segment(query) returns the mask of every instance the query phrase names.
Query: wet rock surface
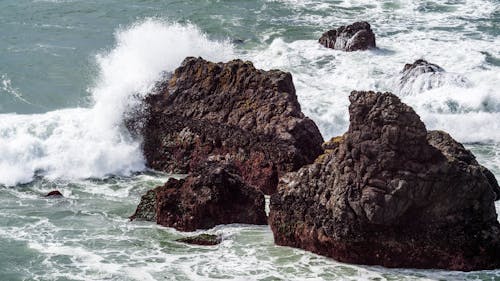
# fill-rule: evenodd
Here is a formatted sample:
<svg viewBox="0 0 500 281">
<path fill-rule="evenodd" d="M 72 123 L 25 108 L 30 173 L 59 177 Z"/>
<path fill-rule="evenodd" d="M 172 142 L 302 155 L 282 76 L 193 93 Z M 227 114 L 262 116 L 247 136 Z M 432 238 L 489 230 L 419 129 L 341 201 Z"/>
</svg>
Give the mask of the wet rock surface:
<svg viewBox="0 0 500 281">
<path fill-rule="evenodd" d="M 149 96 L 146 101 L 148 107 L 144 123 L 139 130 L 144 140 L 144 153 L 149 166 L 157 170 L 176 173 L 189 173 L 206 160 L 224 159 L 234 165 L 245 181 L 268 194 L 275 192 L 279 176 L 287 172 L 296 170 L 306 164 L 313 162 L 316 157 L 322 153 L 321 143 L 323 139 L 316 125 L 302 113 L 297 98 L 291 75 L 278 70 L 264 71 L 256 69 L 250 62 L 236 60 L 225 63 L 213 63 L 200 58 L 187 58 L 169 80 L 159 85 L 157 94 Z M 129 124 L 129 128 L 138 126 Z"/>
<path fill-rule="evenodd" d="M 45 197 L 52 198 L 58 198 L 63 197 L 63 195 L 60 191 L 56 190 L 52 191 L 49 192 L 49 193 L 45 195 Z"/>
<path fill-rule="evenodd" d="M 220 244 L 222 240 L 220 236 L 216 235 L 206 234 L 199 234 L 201 235 L 192 236 L 179 239 L 176 240 L 176 241 L 188 244 L 206 246 L 211 246 Z"/>
<path fill-rule="evenodd" d="M 271 197 L 271 208 L 269 221 L 277 244 L 301 248 L 345 262 L 393 267 L 436 268 L 467 271 L 500 267 L 500 227 L 494 205 L 498 183 L 487 169 L 479 165 L 472 154 L 447 134 L 440 131 L 427 131 L 417 114 L 391 93 L 355 92 L 350 95 L 350 126 L 346 134 L 324 144 L 326 151 L 314 163 L 281 178 L 278 192 Z"/>
<path fill-rule="evenodd" d="M 248 185 L 238 174 L 237 168 L 230 164 L 223 164 L 219 162 L 205 162 L 184 179 L 171 179 L 163 186 L 158 187 L 144 195 L 135 213 L 130 219 L 137 220 L 152 220 L 163 226 L 172 227 L 182 231 L 193 231 L 199 229 L 208 229 L 220 224 L 226 224 L 237 223 L 262 225 L 267 223 L 267 217 L 265 213 L 265 202 L 264 195 L 253 186 Z"/>
<path fill-rule="evenodd" d="M 373 32 L 369 23 L 362 21 L 364 22 L 356 22 L 350 25 L 344 26 L 338 27 L 340 28 L 330 30 L 324 33 L 319 40 L 320 44 L 328 48 L 347 51 L 349 52 L 352 51 L 365 50 L 369 49 L 376 48 L 376 44 L 375 35 Z"/>
</svg>

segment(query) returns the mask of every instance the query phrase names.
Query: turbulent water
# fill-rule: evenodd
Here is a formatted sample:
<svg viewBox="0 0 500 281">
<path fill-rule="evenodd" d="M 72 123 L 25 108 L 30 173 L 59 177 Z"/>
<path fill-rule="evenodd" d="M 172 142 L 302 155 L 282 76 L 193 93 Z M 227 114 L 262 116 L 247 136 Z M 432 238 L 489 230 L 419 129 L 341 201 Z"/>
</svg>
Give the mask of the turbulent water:
<svg viewBox="0 0 500 281">
<path fill-rule="evenodd" d="M 303 111 L 317 123 L 326 139 L 343 133 L 348 127 L 347 98 L 351 90 L 393 91 L 418 112 L 429 129 L 445 129 L 475 153 L 479 161 L 500 178 L 500 2 L 493 0 L 414 1 L 320 0 L 207 0 L 199 1 L 149 0 L 1 0 L 0 8 L 0 280 L 500 280 L 500 270 L 468 273 L 440 271 L 402 270 L 344 264 L 299 250 L 275 246 L 268 227 L 234 225 L 218 227 L 209 231 L 222 234 L 225 239 L 220 246 L 206 248 L 183 245 L 173 241 L 185 234 L 149 223 L 131 222 L 127 219 L 145 191 L 164 182 L 170 176 L 146 171 L 139 143 L 128 135 L 122 124 L 123 118 L 166 72 L 173 71 L 186 56 L 201 56 L 214 62 L 237 58 L 250 60 L 261 69 L 279 68 L 292 73 Z M 324 30 L 358 20 L 369 20 L 377 36 L 378 50 L 348 53 L 323 48 L 316 41 Z M 422 57 L 443 67 L 448 73 L 439 77 L 439 87 L 426 91 L 432 79 L 425 76 L 408 87 L 399 87 L 400 72 L 404 65 Z M 43 195 L 54 188 L 60 190 L 66 198 L 55 200 L 45 199 Z"/>
</svg>

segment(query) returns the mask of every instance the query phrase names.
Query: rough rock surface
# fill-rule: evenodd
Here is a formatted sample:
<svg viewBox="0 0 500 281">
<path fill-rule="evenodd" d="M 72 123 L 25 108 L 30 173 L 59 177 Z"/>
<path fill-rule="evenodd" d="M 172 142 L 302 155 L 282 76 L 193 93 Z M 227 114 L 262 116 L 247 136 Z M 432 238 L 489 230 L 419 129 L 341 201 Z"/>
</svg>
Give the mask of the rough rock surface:
<svg viewBox="0 0 500 281">
<path fill-rule="evenodd" d="M 49 192 L 49 193 L 45 195 L 45 197 L 56 198 L 58 198 L 63 197 L 62 193 L 60 191 L 56 190 L 52 191 Z"/>
<path fill-rule="evenodd" d="M 201 235 L 187 237 L 179 239 L 176 240 L 176 241 L 188 244 L 197 245 L 207 246 L 211 246 L 220 244 L 222 240 L 220 236 L 216 235 L 206 234 L 199 234 Z"/>
<path fill-rule="evenodd" d="M 225 63 L 213 63 L 200 58 L 186 58 L 170 79 L 158 86 L 158 94 L 149 96 L 146 101 L 149 106 L 144 124 L 140 130 L 144 140 L 144 153 L 148 164 L 151 168 L 163 171 L 177 173 L 187 173 L 193 170 L 203 161 L 221 159 L 232 162 L 246 181 L 268 194 L 275 192 L 279 175 L 296 170 L 312 161 L 323 152 L 321 146 L 323 139 L 316 125 L 302 113 L 297 98 L 291 74 L 276 70 L 266 71 L 258 70 L 249 62 L 236 60 Z"/>
<path fill-rule="evenodd" d="M 416 94 L 436 88 L 442 87 L 444 85 L 453 85 L 459 87 L 468 87 L 470 84 L 469 80 L 460 74 L 447 72 L 441 67 L 435 64 L 425 61 L 427 60 L 419 59 L 411 64 L 405 64 L 398 82 L 398 90 L 401 95 L 409 95 Z"/>
<path fill-rule="evenodd" d="M 499 187 L 496 181 L 486 169 L 478 164 L 471 153 L 445 133 L 440 131 L 427 132 L 419 117 L 412 109 L 390 93 L 352 92 L 350 96 L 350 127 L 344 136 L 333 139 L 324 146 L 327 150 L 316 162 L 282 178 L 277 193 L 271 197 L 271 208 L 269 221 L 277 244 L 301 248 L 345 262 L 382 265 L 388 267 L 441 268 L 464 271 L 500 267 L 500 227 L 494 205 L 495 191 Z"/>
<path fill-rule="evenodd" d="M 375 35 L 373 32 L 369 23 L 362 21 L 364 22 L 356 22 L 350 25 L 344 26 L 338 27 L 340 28 L 330 30 L 324 33 L 319 40 L 320 44 L 328 48 L 342 50 L 350 52 L 351 51 L 365 50 L 373 48 L 376 48 L 376 44 Z"/>
<path fill-rule="evenodd" d="M 254 187 L 245 183 L 234 166 L 217 162 L 207 162 L 202 164 L 185 179 L 171 179 L 163 186 L 158 187 L 144 195 L 135 213 L 130 219 L 135 220 L 152 220 L 163 226 L 172 227 L 182 231 L 193 231 L 197 229 L 208 229 L 220 224 L 242 223 L 263 225 L 268 223 L 265 211 L 265 202 L 264 195 Z"/>
</svg>

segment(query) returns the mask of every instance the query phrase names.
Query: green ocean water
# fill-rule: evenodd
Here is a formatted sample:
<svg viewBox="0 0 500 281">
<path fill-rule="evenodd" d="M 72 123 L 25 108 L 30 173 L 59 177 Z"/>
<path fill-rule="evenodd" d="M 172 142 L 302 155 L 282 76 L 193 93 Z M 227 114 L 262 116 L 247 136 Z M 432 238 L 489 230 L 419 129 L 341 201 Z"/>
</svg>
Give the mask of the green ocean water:
<svg viewBox="0 0 500 281">
<path fill-rule="evenodd" d="M 413 1 L 374 1 L 258 0 L 254 1 L 220 0 L 179 1 L 133 0 L 0 0 L 0 280 L 500 280 L 500 270 L 467 273 L 430 270 L 392 269 L 344 264 L 299 250 L 275 246 L 269 227 L 237 225 L 220 226 L 208 231 L 225 237 L 221 245 L 207 248 L 184 245 L 173 241 L 188 234 L 142 222 L 130 222 L 128 218 L 145 191 L 163 183 L 170 176 L 146 170 L 138 141 L 131 138 L 120 123 L 128 111 L 138 105 L 134 97 L 146 94 L 163 72 L 173 71 L 186 56 L 200 56 L 217 62 L 238 58 L 252 61 L 260 69 L 280 68 L 292 73 L 303 111 L 315 121 L 326 139 L 343 133 L 348 126 L 347 97 L 351 90 L 392 91 L 415 108 L 428 128 L 446 130 L 473 151 L 480 163 L 491 169 L 499 180 L 500 174 L 500 6 L 499 0 Z M 316 40 L 325 30 L 358 20 L 369 20 L 377 36 L 378 50 L 347 53 L 321 48 Z M 424 58 L 467 80 L 465 85 L 458 83 L 452 75 L 444 77 L 442 86 L 427 92 L 414 89 L 404 92 L 397 87 L 402 66 L 419 58 Z M 63 199 L 47 199 L 42 196 L 55 188 L 65 194 Z"/>
</svg>

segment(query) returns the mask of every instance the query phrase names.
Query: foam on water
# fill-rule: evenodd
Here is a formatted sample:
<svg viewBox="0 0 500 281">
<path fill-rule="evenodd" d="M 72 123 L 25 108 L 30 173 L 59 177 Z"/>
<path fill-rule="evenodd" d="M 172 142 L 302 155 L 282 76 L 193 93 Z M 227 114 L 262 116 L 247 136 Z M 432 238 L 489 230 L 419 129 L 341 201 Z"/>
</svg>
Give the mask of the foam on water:
<svg viewBox="0 0 500 281">
<path fill-rule="evenodd" d="M 274 2 L 282 3 L 294 11 L 283 16 L 271 11 L 272 21 L 290 26 L 306 39 L 318 38 L 323 30 L 359 19 L 369 19 L 377 35 L 378 51 L 346 53 L 321 47 L 316 40 L 289 41 L 285 28 L 274 27 L 267 34 L 258 29 L 253 35 L 264 43 L 251 50 L 234 50 L 230 43 L 210 41 L 196 26 L 174 24 L 155 19 L 140 21 L 115 32 L 115 46 L 98 54 L 95 59 L 98 70 L 94 84 L 88 86 L 92 107 L 60 110 L 38 115 L 0 114 L 0 184 L 13 185 L 22 182 L 31 182 L 11 188 L 0 187 L 0 237 L 4 259 L 0 260 L 0 275 L 29 280 L 355 280 L 498 280 L 500 270 L 466 273 L 435 270 L 392 269 L 344 264 L 297 249 L 275 246 L 270 228 L 263 226 L 233 225 L 219 226 L 207 232 L 223 235 L 223 244 L 212 247 L 199 247 L 178 243 L 174 240 L 194 233 L 182 233 L 147 222 L 130 222 L 127 217 L 132 214 L 142 193 L 167 181 L 165 175 L 149 174 L 125 176 L 144 167 L 139 144 L 129 136 L 122 126 L 123 117 L 166 71 L 174 70 L 186 56 L 202 56 L 213 61 L 225 61 L 239 56 L 251 60 L 260 68 L 279 68 L 292 72 L 302 109 L 317 122 L 325 138 L 344 133 L 348 125 L 348 96 L 351 90 L 375 90 L 395 92 L 421 115 L 428 128 L 447 130 L 460 141 L 489 143 L 466 145 L 478 156 L 478 160 L 498 176 L 500 172 L 500 95 L 500 67 L 491 62 L 491 58 L 500 57 L 500 39 L 489 32 L 479 32 L 478 28 L 488 28 L 488 22 L 475 20 L 490 17 L 498 7 L 497 0 L 449 1 L 445 3 L 420 0 L 376 1 L 362 0 L 321 1 L 317 0 L 266 0 L 269 7 Z M 443 67 L 451 75 L 445 77 L 431 90 L 425 89 L 430 80 L 423 77 L 407 90 L 399 93 L 397 87 L 403 65 L 424 58 Z M 13 97 L 23 94 L 3 75 L 0 90 Z M 34 0 L 52 7 L 77 0 Z M 60 190 L 65 198 L 49 199 L 42 196 L 55 189 Z M 313 26 L 318 34 L 305 34 L 295 25 Z M 194 11 L 193 17 L 210 18 L 201 11 Z M 212 15 L 212 20 L 225 19 L 222 8 L 221 15 Z M 461 84 L 457 77 L 465 77 L 469 83 Z M 115 1 L 121 7 L 126 1 Z M 119 177 L 105 177 L 114 174 Z"/>
<path fill-rule="evenodd" d="M 6 114 L 0 115 L 0 184 L 14 185 L 31 181 L 35 175 L 41 175 L 51 179 L 63 178 L 70 179 L 96 177 L 100 178 L 109 175 L 127 175 L 134 171 L 144 170 L 144 162 L 139 142 L 130 138 L 122 123 L 125 113 L 140 103 L 140 98 L 147 94 L 164 71 L 173 71 L 186 56 L 202 56 L 211 60 L 224 60 L 232 56 L 232 47 L 229 43 L 212 41 L 195 26 L 170 23 L 154 19 L 148 19 L 116 31 L 116 44 L 111 50 L 100 53 L 96 57 L 99 72 L 94 86 L 89 89 L 93 106 L 89 108 L 80 108 L 55 111 L 39 115 L 26 115 Z M 22 98 L 10 85 L 10 81 L 3 78 L 3 86 L 18 98 Z"/>
<path fill-rule="evenodd" d="M 267 0 L 267 2 L 279 2 L 289 6 L 298 12 L 291 17 L 295 21 L 306 21 L 311 24 L 327 28 L 331 28 L 343 24 L 349 24 L 356 20 L 366 20 L 376 25 L 385 26 L 383 32 L 404 32 L 415 29 L 424 29 L 428 31 L 435 29 L 460 28 L 466 31 L 475 32 L 478 25 L 485 26 L 485 22 L 473 23 L 477 19 L 487 19 L 497 12 L 498 4 L 497 0 L 478 0 L 437 2 L 422 0 L 401 0 L 389 1 L 351 0 L 330 1 L 312 0 Z M 303 12 L 305 11 L 321 12 L 323 14 Z M 488 36 L 484 34 L 480 36 Z"/>
<path fill-rule="evenodd" d="M 57 199 L 46 199 L 42 196 L 54 183 L 45 180 L 33 182 L 21 189 L 0 188 L 4 210 L 0 214 L 0 239 L 20 243 L 25 251 L 33 251 L 36 262 L 25 260 L 8 268 L 0 268 L 0 272 L 20 272 L 26 265 L 27 271 L 22 275 L 29 280 L 219 280 L 318 280 L 489 280 L 497 278 L 500 272 L 490 271 L 466 273 L 435 270 L 389 269 L 385 268 L 345 264 L 301 250 L 274 245 L 272 234 L 268 226 L 222 225 L 204 232 L 221 235 L 224 241 L 218 246 L 208 247 L 191 245 L 175 242 L 178 238 L 198 234 L 203 232 L 183 233 L 148 222 L 130 222 L 127 218 L 134 210 L 138 196 L 148 189 L 165 181 L 162 177 L 142 175 L 124 179 L 110 179 L 102 181 L 81 181 L 64 184 L 59 182 L 58 187 L 66 197 Z M 89 185 L 98 187 L 109 192 L 94 192 L 97 188 L 88 189 Z"/>
<path fill-rule="evenodd" d="M 348 125 L 348 95 L 353 90 L 365 90 L 388 91 L 399 94 L 403 101 L 414 107 L 429 129 L 441 129 L 447 131 L 460 141 L 467 142 L 500 142 L 500 68 L 489 64 L 482 50 L 495 48 L 491 51 L 500 53 L 500 38 L 495 39 L 496 45 L 482 40 L 471 40 L 454 42 L 454 48 L 449 47 L 449 42 L 428 38 L 420 30 L 378 38 L 379 49 L 370 51 L 349 53 L 323 48 L 314 40 L 301 40 L 288 43 L 280 39 L 275 39 L 266 49 L 253 52 L 247 56 L 254 59 L 258 67 L 284 69 L 292 72 L 297 91 L 303 110 L 317 122 L 323 134 L 327 138 L 344 133 Z M 429 82 L 429 80 L 421 81 L 417 79 L 414 84 L 403 92 L 399 87 L 400 74 L 405 63 L 411 63 L 420 57 L 443 67 L 447 71 L 430 91 L 421 85 Z M 435 37 L 446 38 L 450 34 L 436 31 Z M 432 77 L 422 77 L 421 79 L 435 79 Z"/>
<path fill-rule="evenodd" d="M 4 74 L 3 73 L 0 77 L 0 89 L 1 89 L 7 94 L 11 96 L 16 99 L 20 100 L 22 102 L 30 104 L 22 95 L 19 91 L 19 90 L 12 86 L 12 83 L 8 76 Z"/>
</svg>

